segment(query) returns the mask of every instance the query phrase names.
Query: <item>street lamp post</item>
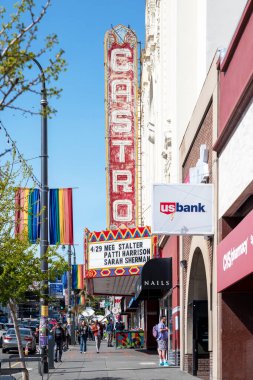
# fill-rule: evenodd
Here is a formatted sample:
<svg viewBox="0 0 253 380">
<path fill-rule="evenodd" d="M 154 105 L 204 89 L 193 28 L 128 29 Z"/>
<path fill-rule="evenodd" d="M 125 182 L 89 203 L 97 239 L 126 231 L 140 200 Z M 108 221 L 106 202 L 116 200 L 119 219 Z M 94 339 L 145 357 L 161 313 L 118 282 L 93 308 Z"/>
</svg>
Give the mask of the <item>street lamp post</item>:
<svg viewBox="0 0 253 380">
<path fill-rule="evenodd" d="M 41 269 L 44 274 L 46 274 L 45 278 L 42 282 L 40 303 L 41 307 L 40 314 L 40 330 L 39 345 L 43 359 L 42 370 L 43 373 L 48 373 L 48 331 L 47 327 L 48 323 L 48 268 L 47 251 L 49 243 L 48 242 L 48 154 L 47 131 L 47 107 L 48 103 L 47 100 L 45 75 L 41 65 L 35 58 L 31 57 L 30 58 L 38 67 L 41 73 L 41 82 L 42 86 L 41 93 L 41 102 L 40 100 L 41 108 L 41 208 L 42 212 L 41 217 L 40 251 L 41 265 Z"/>
<path fill-rule="evenodd" d="M 71 250 L 71 245 L 68 245 L 68 278 L 68 313 L 70 317 L 71 304 L 71 300 L 72 286 L 72 269 Z"/>
<path fill-rule="evenodd" d="M 75 296 L 74 292 L 72 288 L 72 260 L 71 256 L 72 254 L 71 245 L 68 245 L 68 264 L 69 268 L 68 273 L 68 322 L 70 325 L 70 332 L 71 344 L 75 344 L 75 314 L 71 312 L 72 304 L 72 296 L 74 299 L 74 307 L 75 305 Z M 76 257 L 75 248 L 73 245 L 73 257 L 74 265 L 76 265 Z"/>
<path fill-rule="evenodd" d="M 69 266 L 68 273 L 68 313 L 67 320 L 68 318 L 68 323 L 70 326 L 70 334 L 71 344 L 73 344 L 73 327 L 74 329 L 73 322 L 73 316 L 71 311 L 72 303 L 72 259 L 71 257 L 72 253 L 71 249 L 71 245 L 68 245 L 68 268 Z"/>
</svg>

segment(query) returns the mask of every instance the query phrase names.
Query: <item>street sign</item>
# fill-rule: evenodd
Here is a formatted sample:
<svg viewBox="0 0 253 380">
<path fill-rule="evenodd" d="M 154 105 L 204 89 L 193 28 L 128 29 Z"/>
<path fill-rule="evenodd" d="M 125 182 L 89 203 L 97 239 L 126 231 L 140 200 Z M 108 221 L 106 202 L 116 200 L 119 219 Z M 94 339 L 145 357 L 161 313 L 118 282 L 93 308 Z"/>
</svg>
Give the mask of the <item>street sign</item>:
<svg viewBox="0 0 253 380">
<path fill-rule="evenodd" d="M 113 307 L 112 310 L 112 314 L 116 315 L 116 314 L 120 313 L 120 308 L 116 307 Z"/>
<path fill-rule="evenodd" d="M 50 283 L 49 288 L 49 293 L 51 297 L 58 298 L 63 298 L 63 284 L 61 283 Z"/>
</svg>

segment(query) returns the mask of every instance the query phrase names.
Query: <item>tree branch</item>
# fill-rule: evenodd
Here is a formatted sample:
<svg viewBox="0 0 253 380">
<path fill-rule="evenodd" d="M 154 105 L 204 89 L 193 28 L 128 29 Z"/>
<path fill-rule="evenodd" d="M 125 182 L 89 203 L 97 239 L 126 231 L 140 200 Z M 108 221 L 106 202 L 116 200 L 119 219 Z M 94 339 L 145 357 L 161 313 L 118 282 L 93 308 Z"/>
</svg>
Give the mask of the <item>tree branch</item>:
<svg viewBox="0 0 253 380">
<path fill-rule="evenodd" d="M 43 7 L 42 11 L 38 17 L 36 18 L 38 19 L 33 19 L 32 23 L 22 30 L 8 45 L 3 51 L 2 53 L 2 57 L 4 57 L 12 45 L 13 45 L 22 38 L 23 35 L 25 34 L 37 24 L 40 22 L 40 21 L 44 16 L 51 2 L 51 0 L 47 0 L 47 2 L 45 6 Z"/>
</svg>

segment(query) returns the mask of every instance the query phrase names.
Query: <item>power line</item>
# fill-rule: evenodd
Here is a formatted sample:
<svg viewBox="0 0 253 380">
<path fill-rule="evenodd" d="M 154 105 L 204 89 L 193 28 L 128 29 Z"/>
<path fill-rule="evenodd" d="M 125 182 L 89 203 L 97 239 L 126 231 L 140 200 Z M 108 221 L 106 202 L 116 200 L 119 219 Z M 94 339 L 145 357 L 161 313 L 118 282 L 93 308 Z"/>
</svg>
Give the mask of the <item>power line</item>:
<svg viewBox="0 0 253 380">
<path fill-rule="evenodd" d="M 23 164 L 27 170 L 28 173 L 30 173 L 30 175 L 35 184 L 41 189 L 41 187 L 42 187 L 40 182 L 34 174 L 31 168 L 31 167 L 28 166 L 27 161 L 30 160 L 37 158 L 39 158 L 40 157 L 36 157 L 26 160 L 24 159 L 15 142 L 10 135 L 6 128 L 3 124 L 1 120 L 0 121 L 0 130 L 3 129 L 7 138 L 7 143 L 12 145 L 12 150 L 17 153 L 19 162 Z"/>
</svg>

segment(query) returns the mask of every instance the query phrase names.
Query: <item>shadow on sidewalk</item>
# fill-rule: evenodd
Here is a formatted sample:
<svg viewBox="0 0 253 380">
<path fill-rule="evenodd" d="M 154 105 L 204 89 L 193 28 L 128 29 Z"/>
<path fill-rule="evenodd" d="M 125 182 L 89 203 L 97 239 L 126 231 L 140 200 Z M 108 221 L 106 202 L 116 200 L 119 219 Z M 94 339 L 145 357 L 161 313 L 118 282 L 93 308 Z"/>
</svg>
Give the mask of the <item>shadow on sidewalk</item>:
<svg viewBox="0 0 253 380">
<path fill-rule="evenodd" d="M 105 372 L 110 372 L 127 371 L 131 370 L 132 371 L 152 370 L 157 370 L 157 369 L 166 371 L 167 369 L 171 367 L 144 367 L 140 368 L 123 368 L 107 369 L 109 368 L 103 369 L 99 369 L 85 370 L 84 373 Z M 75 373 L 76 371 L 76 366 L 75 368 L 71 367 L 70 368 L 64 367 L 59 367 L 53 370 L 55 374 L 57 372 L 58 376 L 61 372 L 65 374 L 70 373 Z M 99 377 L 99 379 L 109 379 L 111 378 L 105 377 Z M 113 377 L 114 380 L 119 380 L 124 378 L 117 378 Z M 91 378 L 93 379 L 91 380 L 97 380 L 95 379 Z"/>
<path fill-rule="evenodd" d="M 135 349 L 135 351 L 146 354 L 151 355 L 158 356 L 158 353 L 156 349 L 152 350 L 142 349 Z"/>
</svg>

